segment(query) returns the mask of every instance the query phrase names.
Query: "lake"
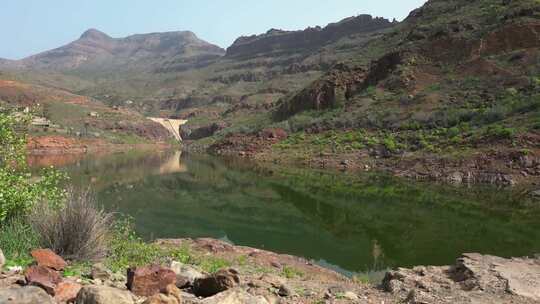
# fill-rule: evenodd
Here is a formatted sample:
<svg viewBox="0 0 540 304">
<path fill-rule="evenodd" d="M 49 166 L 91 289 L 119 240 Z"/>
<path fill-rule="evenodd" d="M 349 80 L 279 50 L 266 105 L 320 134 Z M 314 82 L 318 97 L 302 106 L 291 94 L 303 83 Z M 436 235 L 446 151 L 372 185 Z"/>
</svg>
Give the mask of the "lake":
<svg viewBox="0 0 540 304">
<path fill-rule="evenodd" d="M 195 155 L 182 156 L 180 152 L 155 153 L 131 152 L 101 157 L 90 157 L 62 166 L 76 186 L 92 188 L 106 209 L 133 216 L 138 232 L 146 239 L 164 238 L 209 237 L 225 240 L 235 244 L 265 249 L 304 257 L 348 275 L 361 273 L 374 276 L 389 268 L 422 265 L 449 265 L 462 253 L 476 252 L 507 257 L 532 255 L 540 252 L 540 204 L 516 192 L 492 187 L 456 187 L 420 182 L 413 182 L 373 173 L 353 174 L 274 166 L 258 166 L 245 160 L 225 159 Z M 33 163 L 47 163 L 40 159 Z"/>
</svg>

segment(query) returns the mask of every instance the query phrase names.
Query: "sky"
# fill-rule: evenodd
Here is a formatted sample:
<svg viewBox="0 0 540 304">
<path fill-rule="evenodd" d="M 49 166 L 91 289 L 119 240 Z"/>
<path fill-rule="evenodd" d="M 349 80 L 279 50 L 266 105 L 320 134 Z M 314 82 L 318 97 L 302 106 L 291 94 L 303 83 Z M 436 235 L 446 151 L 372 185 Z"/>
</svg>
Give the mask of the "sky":
<svg viewBox="0 0 540 304">
<path fill-rule="evenodd" d="M 47 50 L 61 46 L 79 38 L 86 29 L 95 28 L 113 37 L 123 37 L 133 34 L 185 30 L 193 31 L 202 39 L 226 48 L 239 36 L 263 33 L 272 28 L 291 30 L 303 29 L 309 26 L 323 25 L 360 14 L 367 14 L 401 20 L 407 16 L 410 11 L 422 5 L 426 0 L 188 0 L 19 0 L 11 1 L 3 0 L 0 9 L 0 58 L 19 59 Z"/>
</svg>

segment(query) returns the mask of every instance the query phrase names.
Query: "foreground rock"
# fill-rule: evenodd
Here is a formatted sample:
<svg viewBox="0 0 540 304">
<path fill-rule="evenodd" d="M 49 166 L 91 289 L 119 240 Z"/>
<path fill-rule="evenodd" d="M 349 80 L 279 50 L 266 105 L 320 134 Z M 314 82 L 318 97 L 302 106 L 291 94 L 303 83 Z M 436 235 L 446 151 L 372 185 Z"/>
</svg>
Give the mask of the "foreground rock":
<svg viewBox="0 0 540 304">
<path fill-rule="evenodd" d="M 45 291 L 38 287 L 31 286 L 23 287 L 14 286 L 4 289 L 0 290 L 0 303 L 5 304 L 13 303 L 14 304 L 53 304 L 55 303 L 52 298 Z"/>
<path fill-rule="evenodd" d="M 123 290 L 105 286 L 98 286 L 92 285 L 90 286 L 86 286 L 81 289 L 77 296 L 75 303 L 78 304 L 133 304 L 134 300 L 133 296 L 130 292 Z"/>
<path fill-rule="evenodd" d="M 258 296 L 252 295 L 243 290 L 239 289 L 233 289 L 216 295 L 210 298 L 208 298 L 202 301 L 201 304 L 270 304 L 263 296 Z"/>
<path fill-rule="evenodd" d="M 445 267 L 416 267 L 412 269 L 400 269 L 388 273 L 385 278 L 383 284 L 384 289 L 412 303 L 540 303 L 540 260 L 527 258 L 507 259 L 492 256 L 476 254 L 464 254 L 453 266 Z"/>
<path fill-rule="evenodd" d="M 29 285 L 41 287 L 43 289 L 49 294 L 54 296 L 56 289 L 57 285 L 62 281 L 61 277 L 59 273 L 46 267 L 42 266 L 30 266 L 26 271 L 25 275 L 26 283 Z"/>
<path fill-rule="evenodd" d="M 193 288 L 195 295 L 203 297 L 209 297 L 219 293 L 235 287 L 239 285 L 240 283 L 239 273 L 233 269 L 228 269 L 224 270 L 221 270 L 207 277 L 195 280 Z"/>
<path fill-rule="evenodd" d="M 106 268 L 103 264 L 98 263 L 93 265 L 91 271 L 90 275 L 93 280 L 98 279 L 102 281 L 106 281 L 111 279 L 113 275 L 111 271 Z"/>
<path fill-rule="evenodd" d="M 128 270 L 127 286 L 130 291 L 139 296 L 151 296 L 157 294 L 161 291 L 166 289 L 168 285 L 176 285 L 176 275 L 172 270 L 156 265 L 134 268 Z"/>
<path fill-rule="evenodd" d="M 166 287 L 162 292 L 162 293 L 154 295 L 146 300 L 143 304 L 179 304 L 183 303 L 182 301 L 182 297 L 181 292 L 176 286 L 171 284 Z"/>
<path fill-rule="evenodd" d="M 195 267 L 181 263 L 173 261 L 170 265 L 170 269 L 176 273 L 176 286 L 179 288 L 183 288 L 193 286 L 195 280 L 204 278 L 206 276 Z"/>
<path fill-rule="evenodd" d="M 63 258 L 59 256 L 50 249 L 38 249 L 32 251 L 31 254 L 39 266 L 50 268 L 58 271 L 62 271 L 68 265 Z"/>
<path fill-rule="evenodd" d="M 80 284 L 71 282 L 61 282 L 56 286 L 55 290 L 55 294 L 54 298 L 57 302 L 62 303 L 66 302 L 71 303 L 75 300 L 82 287 Z"/>
</svg>

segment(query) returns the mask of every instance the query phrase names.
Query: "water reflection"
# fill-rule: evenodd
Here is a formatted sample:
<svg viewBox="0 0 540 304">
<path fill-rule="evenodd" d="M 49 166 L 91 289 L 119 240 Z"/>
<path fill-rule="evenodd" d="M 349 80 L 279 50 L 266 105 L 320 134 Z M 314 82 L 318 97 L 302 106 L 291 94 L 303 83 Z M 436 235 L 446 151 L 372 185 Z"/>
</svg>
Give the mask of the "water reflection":
<svg viewBox="0 0 540 304">
<path fill-rule="evenodd" d="M 425 264 L 442 265 L 451 263 L 459 254 L 470 251 L 508 256 L 529 255 L 540 251 L 540 214 L 537 207 L 529 205 L 526 199 L 504 191 L 495 192 L 488 188 L 458 189 L 426 184 L 409 183 L 383 176 L 372 175 L 360 176 L 276 167 L 258 167 L 243 161 L 194 156 L 182 156 L 179 152 L 148 155 L 133 153 L 115 155 L 103 158 L 84 159 L 66 168 L 74 182 L 82 186 L 92 184 L 106 208 L 129 214 L 135 218 L 138 231 L 147 238 L 162 237 L 210 237 L 226 239 L 238 244 L 303 256 L 344 272 L 375 272 L 391 267 Z"/>
</svg>

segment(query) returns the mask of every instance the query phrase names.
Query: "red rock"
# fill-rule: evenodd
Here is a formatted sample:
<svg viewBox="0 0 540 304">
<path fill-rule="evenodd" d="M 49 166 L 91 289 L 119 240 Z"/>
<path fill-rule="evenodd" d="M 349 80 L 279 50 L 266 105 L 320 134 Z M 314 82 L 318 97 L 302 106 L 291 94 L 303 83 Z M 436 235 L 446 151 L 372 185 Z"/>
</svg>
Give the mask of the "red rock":
<svg viewBox="0 0 540 304">
<path fill-rule="evenodd" d="M 25 278 L 28 285 L 38 286 L 42 288 L 51 295 L 55 296 L 55 289 L 62 280 L 59 273 L 49 268 L 42 266 L 32 266 L 28 268 L 25 274 Z"/>
<path fill-rule="evenodd" d="M 169 284 L 176 285 L 176 274 L 172 270 L 156 265 L 133 268 L 128 269 L 127 274 L 128 281 L 127 284 L 128 289 L 138 296 L 144 296 L 148 297 L 157 294 L 166 289 Z"/>
<path fill-rule="evenodd" d="M 59 256 L 50 249 L 39 249 L 31 251 L 31 255 L 36 261 L 38 265 L 50 268 L 59 271 L 63 270 L 67 265 L 67 264 L 63 258 Z"/>
<path fill-rule="evenodd" d="M 74 302 L 79 292 L 82 287 L 82 285 L 76 283 L 68 282 L 61 282 L 56 286 L 55 291 L 55 300 L 60 303 L 67 302 Z"/>
</svg>

